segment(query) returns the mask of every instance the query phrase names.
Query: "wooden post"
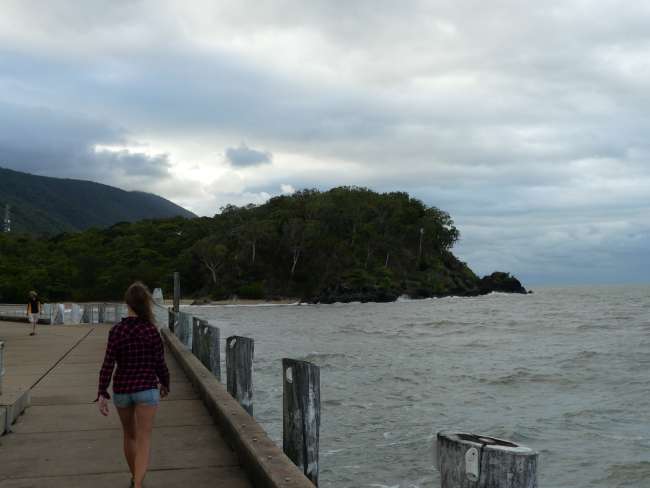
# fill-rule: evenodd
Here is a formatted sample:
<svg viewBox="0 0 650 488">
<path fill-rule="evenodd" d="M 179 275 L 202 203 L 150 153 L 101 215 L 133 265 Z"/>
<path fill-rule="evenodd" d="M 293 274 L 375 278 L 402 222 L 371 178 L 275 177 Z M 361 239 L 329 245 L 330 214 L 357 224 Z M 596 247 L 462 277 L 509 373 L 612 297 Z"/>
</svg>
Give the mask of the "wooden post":
<svg viewBox="0 0 650 488">
<path fill-rule="evenodd" d="M 0 395 L 2 395 L 2 390 L 3 378 L 5 373 L 4 364 L 4 342 L 0 340 Z M 1 434 L 2 430 L 0 430 Z"/>
<path fill-rule="evenodd" d="M 283 368 L 283 451 L 314 484 L 318 487 L 319 465 L 320 394 L 320 368 L 308 362 L 284 358 L 282 360 Z"/>
<path fill-rule="evenodd" d="M 238 336 L 232 336 L 227 338 L 226 343 L 227 390 L 252 417 L 253 414 L 253 370 L 254 340 L 250 338 Z"/>
<path fill-rule="evenodd" d="M 537 469 L 538 453 L 528 448 L 509 441 L 486 436 L 462 433 L 448 433 L 442 432 L 437 434 L 437 443 L 436 448 L 438 469 L 440 473 L 441 483 L 441 488 L 537 488 Z"/>
<path fill-rule="evenodd" d="M 221 381 L 220 344 L 220 330 L 216 327 L 209 325 L 207 321 L 194 317 L 192 326 L 193 328 L 192 352 L 208 370 L 212 372 L 217 379 Z"/>
<path fill-rule="evenodd" d="M 170 331 L 174 332 L 175 326 L 175 314 L 172 308 L 168 308 L 168 327 Z"/>
<path fill-rule="evenodd" d="M 185 312 L 178 312 L 176 315 L 176 319 L 175 334 L 179 339 L 184 346 L 191 348 L 191 334 L 193 333 L 192 326 L 192 321 L 193 317 Z"/>
<path fill-rule="evenodd" d="M 177 314 L 180 310 L 180 298 L 181 294 L 180 285 L 180 276 L 179 272 L 174 272 L 173 277 L 173 309 Z"/>
</svg>

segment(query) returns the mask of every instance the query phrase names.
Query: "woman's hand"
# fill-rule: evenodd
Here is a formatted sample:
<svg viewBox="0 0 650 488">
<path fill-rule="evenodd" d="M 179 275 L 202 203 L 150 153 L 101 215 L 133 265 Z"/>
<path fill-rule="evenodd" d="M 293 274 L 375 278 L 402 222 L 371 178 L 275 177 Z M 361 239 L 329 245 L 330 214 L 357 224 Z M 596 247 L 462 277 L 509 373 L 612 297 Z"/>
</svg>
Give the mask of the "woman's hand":
<svg viewBox="0 0 650 488">
<path fill-rule="evenodd" d="M 109 412 L 109 409 L 108 402 L 107 398 L 100 396 L 98 400 L 98 408 L 100 413 L 104 416 L 108 416 Z"/>
<path fill-rule="evenodd" d="M 159 389 L 160 393 L 160 397 L 163 398 L 167 397 L 169 393 L 169 389 L 163 385 L 161 384 Z"/>
</svg>

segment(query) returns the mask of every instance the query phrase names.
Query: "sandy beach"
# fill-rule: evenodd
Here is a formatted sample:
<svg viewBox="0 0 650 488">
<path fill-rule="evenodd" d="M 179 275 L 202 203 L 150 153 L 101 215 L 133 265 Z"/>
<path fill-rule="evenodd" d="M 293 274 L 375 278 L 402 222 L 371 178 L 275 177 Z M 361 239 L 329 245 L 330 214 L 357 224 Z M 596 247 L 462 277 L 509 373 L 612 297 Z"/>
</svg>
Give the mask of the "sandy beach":
<svg viewBox="0 0 650 488">
<path fill-rule="evenodd" d="M 275 300 L 246 299 L 232 298 L 234 299 L 211 301 L 204 301 L 201 299 L 183 299 L 180 301 L 181 305 L 210 305 L 208 306 L 217 305 L 288 305 L 300 302 L 300 298 L 287 298 Z M 165 300 L 165 305 L 172 306 L 174 302 L 171 300 Z"/>
</svg>

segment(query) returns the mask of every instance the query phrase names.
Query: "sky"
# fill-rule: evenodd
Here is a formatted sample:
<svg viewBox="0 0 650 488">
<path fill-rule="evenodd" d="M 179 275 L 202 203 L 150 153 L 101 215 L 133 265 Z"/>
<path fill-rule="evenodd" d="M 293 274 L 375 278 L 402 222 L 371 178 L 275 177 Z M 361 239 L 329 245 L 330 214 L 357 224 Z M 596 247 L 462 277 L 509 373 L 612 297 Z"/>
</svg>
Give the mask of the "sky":
<svg viewBox="0 0 650 488">
<path fill-rule="evenodd" d="M 0 6 L 0 166 L 50 176 L 88 179 L 124 188 L 155 192 L 201 215 L 213 215 L 227 204 L 264 203 L 268 198 L 300 189 L 356 185 L 380 191 L 404 191 L 451 214 L 462 236 L 453 251 L 480 275 L 497 270 L 511 271 L 526 284 L 650 283 L 650 3 L 601 0 L 523 1 L 441 0 L 177 1 L 87 0 L 83 2 L 3 0 Z"/>
</svg>

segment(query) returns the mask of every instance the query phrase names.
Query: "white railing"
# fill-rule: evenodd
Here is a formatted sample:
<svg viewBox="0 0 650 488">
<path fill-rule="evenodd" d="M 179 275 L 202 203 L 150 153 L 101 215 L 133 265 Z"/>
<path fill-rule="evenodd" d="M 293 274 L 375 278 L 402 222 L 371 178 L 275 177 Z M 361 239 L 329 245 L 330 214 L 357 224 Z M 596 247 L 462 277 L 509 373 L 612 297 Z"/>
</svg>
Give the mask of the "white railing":
<svg viewBox="0 0 650 488">
<path fill-rule="evenodd" d="M 0 306 L 0 316 L 15 317 L 27 317 L 27 304 L 4 304 Z"/>
<path fill-rule="evenodd" d="M 7 319 L 16 319 L 23 320 L 27 318 L 27 304 L 0 304 L 0 317 Z M 52 310 L 53 310 L 51 304 L 43 304 L 41 311 L 38 315 L 38 320 L 51 320 Z"/>
<path fill-rule="evenodd" d="M 47 303 L 42 306 L 41 312 L 38 316 L 39 321 L 44 321 L 51 324 L 75 324 L 86 323 L 90 324 L 107 323 L 114 323 L 119 321 L 123 317 L 127 315 L 127 308 L 125 304 L 121 303 L 57 303 L 53 304 Z M 0 304 L 0 318 L 7 320 L 25 320 L 27 317 L 27 305 L 19 304 Z"/>
</svg>

